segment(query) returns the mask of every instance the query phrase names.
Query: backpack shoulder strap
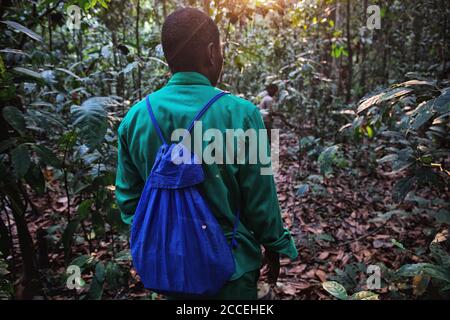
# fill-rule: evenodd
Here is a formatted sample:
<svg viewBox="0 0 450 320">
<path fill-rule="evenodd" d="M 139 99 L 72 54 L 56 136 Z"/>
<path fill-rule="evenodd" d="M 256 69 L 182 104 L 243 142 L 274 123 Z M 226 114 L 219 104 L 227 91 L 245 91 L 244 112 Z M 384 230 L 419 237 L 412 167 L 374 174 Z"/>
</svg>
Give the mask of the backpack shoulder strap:
<svg viewBox="0 0 450 320">
<path fill-rule="evenodd" d="M 207 102 L 197 114 L 191 122 L 187 130 L 188 130 L 189 133 L 193 128 L 195 124 L 195 122 L 199 120 L 209 108 L 210 106 L 223 96 L 227 94 L 229 94 L 230 93 L 226 91 L 222 91 L 216 95 Z M 146 100 L 147 109 L 154 127 L 159 137 L 163 143 L 163 144 L 167 144 L 165 140 L 161 130 L 157 122 L 150 103 L 149 96 L 148 97 L 147 95 Z"/>
<path fill-rule="evenodd" d="M 226 91 L 222 91 L 216 95 L 207 102 L 197 114 L 191 122 L 187 130 L 188 130 L 190 133 L 193 128 L 195 124 L 195 122 L 199 120 L 209 108 L 210 106 L 223 96 L 227 94 L 229 94 L 231 93 Z"/>
<path fill-rule="evenodd" d="M 147 109 L 149 113 L 151 120 L 156 131 L 163 144 L 167 144 L 165 140 L 161 130 L 157 122 L 155 117 L 150 103 L 149 97 L 147 94 L 146 101 Z"/>
</svg>

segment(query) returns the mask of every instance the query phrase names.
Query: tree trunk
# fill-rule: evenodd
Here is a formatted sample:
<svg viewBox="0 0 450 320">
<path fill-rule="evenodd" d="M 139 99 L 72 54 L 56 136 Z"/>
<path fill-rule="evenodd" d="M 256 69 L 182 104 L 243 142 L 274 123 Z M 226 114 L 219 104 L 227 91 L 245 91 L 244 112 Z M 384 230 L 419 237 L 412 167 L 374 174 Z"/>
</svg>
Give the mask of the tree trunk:
<svg viewBox="0 0 450 320">
<path fill-rule="evenodd" d="M 341 94 L 342 90 L 342 79 L 340 69 L 340 64 L 341 58 L 332 57 L 332 61 L 331 74 L 332 79 L 336 80 L 337 84 L 336 89 L 333 93 L 334 96 L 338 96 Z M 341 26 L 341 5 L 340 0 L 336 0 L 335 3 L 335 14 L 334 29 L 336 30 L 340 30 Z"/>
<path fill-rule="evenodd" d="M 20 251 L 22 260 L 23 272 L 21 279 L 17 284 L 15 292 L 16 299 L 30 299 L 39 291 L 39 275 L 33 241 L 25 218 L 26 207 L 19 195 L 20 193 L 20 187 L 16 184 L 11 184 L 7 187 L 8 189 L 1 190 L 6 194 L 7 200 L 6 204 L 11 211 L 14 219 L 17 231 L 17 235 L 19 242 Z"/>
<path fill-rule="evenodd" d="M 367 51 L 366 46 L 364 42 L 361 42 L 361 71 L 360 86 L 362 94 L 364 95 L 366 91 L 366 68 L 367 66 L 366 61 Z M 363 9 L 363 24 L 367 24 L 367 14 L 368 0 L 364 0 Z"/>
<path fill-rule="evenodd" d="M 353 75 L 353 52 L 351 42 L 351 34 L 350 30 L 351 20 L 351 5 L 350 0 L 347 0 L 346 16 L 346 27 L 347 47 L 348 55 L 347 76 L 347 86 L 346 99 L 347 103 L 350 102 L 351 98 L 352 81 Z"/>
<path fill-rule="evenodd" d="M 140 4 L 140 0 L 137 0 L 137 13 L 136 17 L 135 36 L 136 40 L 137 56 L 138 60 L 137 75 L 137 87 L 139 100 L 143 99 L 142 98 L 141 85 L 142 74 L 141 65 L 141 55 L 140 44 L 139 29 L 140 9 L 141 9 Z"/>
</svg>

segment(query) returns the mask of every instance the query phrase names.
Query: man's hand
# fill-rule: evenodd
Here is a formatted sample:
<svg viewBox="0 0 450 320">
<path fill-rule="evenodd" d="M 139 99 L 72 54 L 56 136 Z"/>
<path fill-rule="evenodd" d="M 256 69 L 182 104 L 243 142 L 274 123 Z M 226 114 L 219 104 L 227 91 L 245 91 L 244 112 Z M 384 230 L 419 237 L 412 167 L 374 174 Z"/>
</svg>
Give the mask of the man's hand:
<svg viewBox="0 0 450 320">
<path fill-rule="evenodd" d="M 264 253 L 264 265 L 267 265 L 268 269 L 268 273 L 267 276 L 269 284 L 276 284 L 279 275 L 280 269 L 280 257 L 279 253 L 271 251 L 266 249 Z"/>
</svg>

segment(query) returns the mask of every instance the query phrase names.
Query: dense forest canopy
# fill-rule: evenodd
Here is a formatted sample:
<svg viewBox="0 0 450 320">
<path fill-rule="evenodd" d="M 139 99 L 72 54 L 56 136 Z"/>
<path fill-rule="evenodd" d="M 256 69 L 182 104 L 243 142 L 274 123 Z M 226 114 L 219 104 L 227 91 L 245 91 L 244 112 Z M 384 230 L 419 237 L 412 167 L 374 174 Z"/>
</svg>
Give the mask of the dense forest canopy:
<svg viewBox="0 0 450 320">
<path fill-rule="evenodd" d="M 282 260 L 282 273 L 273 294 L 284 299 L 443 298 L 450 298 L 449 185 L 450 175 L 450 6 L 447 0 L 408 1 L 392 0 L 223 0 L 209 1 L 187 0 L 142 0 L 124 1 L 114 0 L 26 1 L 2 0 L 0 10 L 0 298 L 91 299 L 161 299 L 159 295 L 144 290 L 131 265 L 128 243 L 129 229 L 122 221 L 113 195 L 117 160 L 117 127 L 129 108 L 148 94 L 164 86 L 171 76 L 160 45 L 161 26 L 166 16 L 180 6 L 194 6 L 207 12 L 219 26 L 225 61 L 219 87 L 258 104 L 266 84 L 276 83 L 280 89 L 276 106 L 274 126 L 280 130 L 280 169 L 276 178 L 284 220 L 295 236 L 300 252 L 299 261 Z M 367 267 L 373 265 L 381 269 L 381 286 L 367 287 Z M 82 270 L 79 288 L 70 287 L 68 267 L 76 265 Z"/>
</svg>

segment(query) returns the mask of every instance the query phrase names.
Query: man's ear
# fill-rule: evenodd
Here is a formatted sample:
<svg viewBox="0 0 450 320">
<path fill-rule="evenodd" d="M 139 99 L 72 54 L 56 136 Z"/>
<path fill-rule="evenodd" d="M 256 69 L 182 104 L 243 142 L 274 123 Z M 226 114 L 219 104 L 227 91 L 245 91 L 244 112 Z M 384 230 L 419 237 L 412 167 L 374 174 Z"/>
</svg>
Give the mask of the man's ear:
<svg viewBox="0 0 450 320">
<path fill-rule="evenodd" d="M 215 51 L 215 44 L 212 42 L 210 42 L 207 47 L 207 58 L 210 65 L 214 65 L 216 57 L 215 56 L 216 52 Z"/>
</svg>

